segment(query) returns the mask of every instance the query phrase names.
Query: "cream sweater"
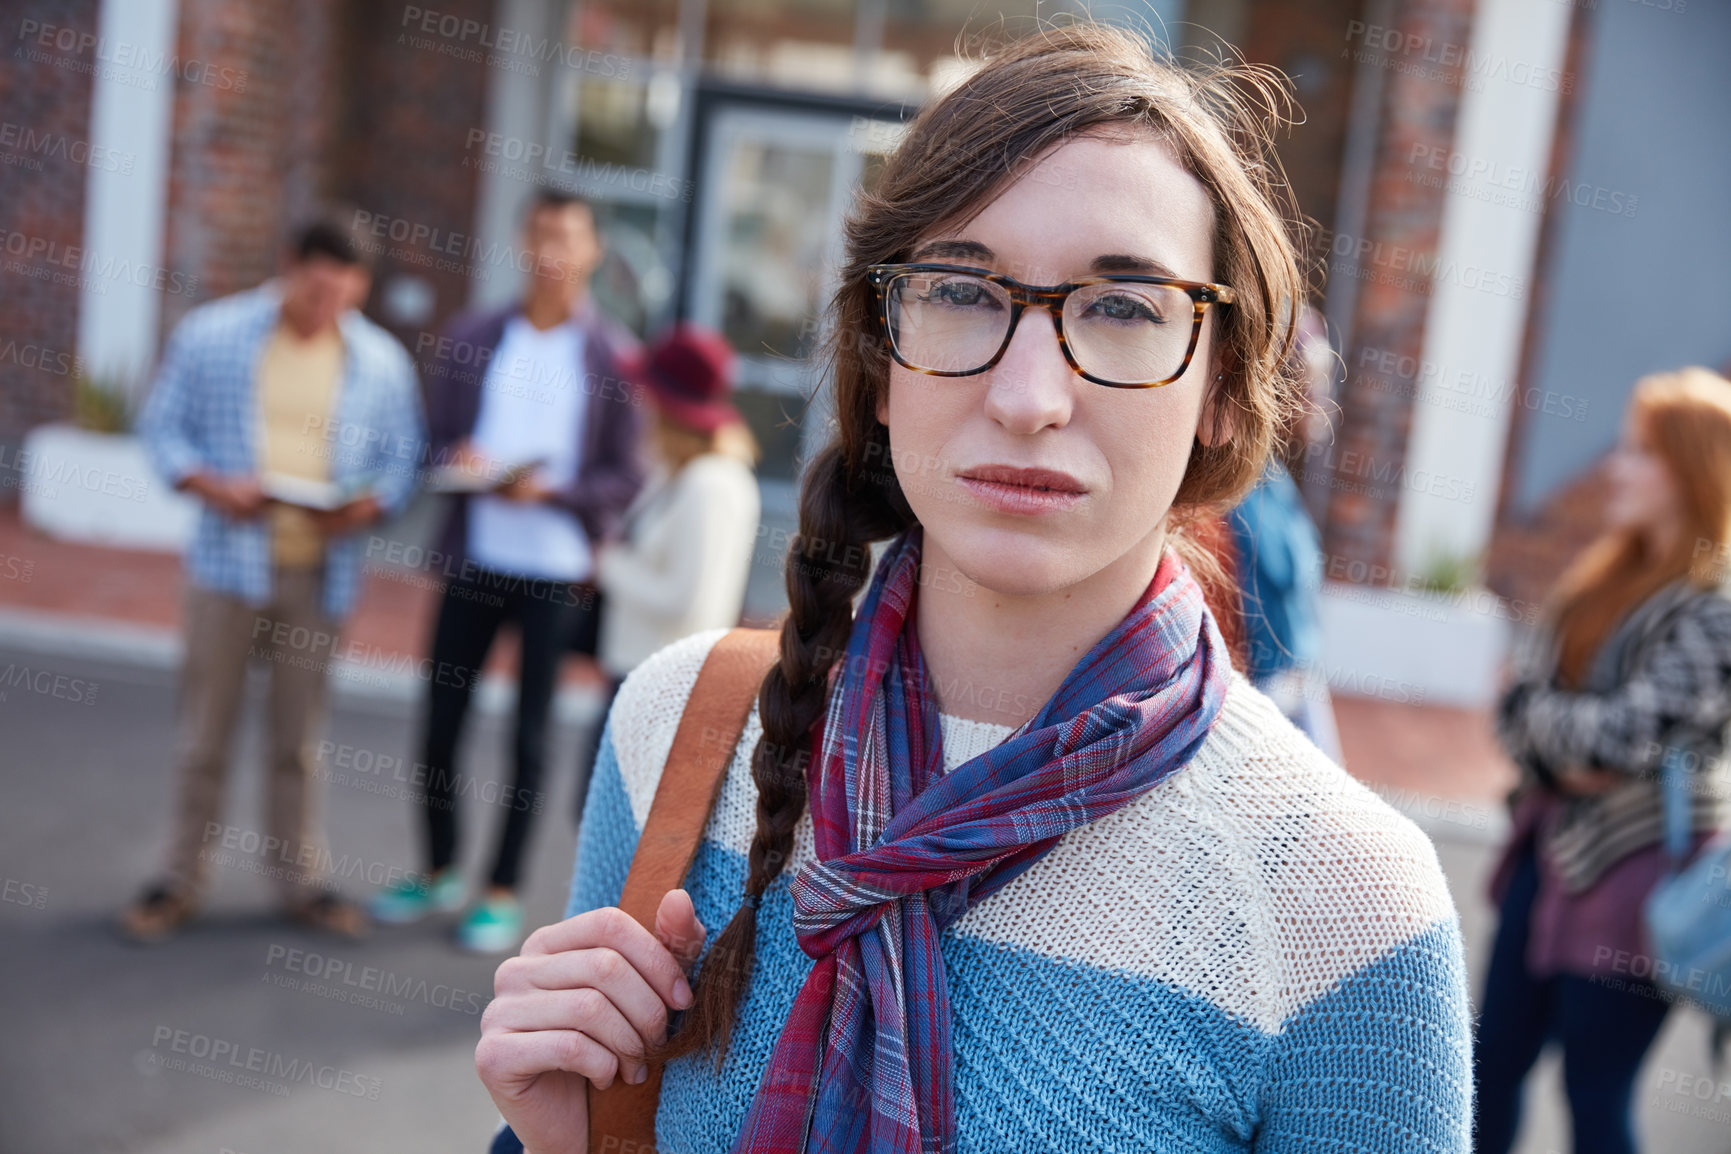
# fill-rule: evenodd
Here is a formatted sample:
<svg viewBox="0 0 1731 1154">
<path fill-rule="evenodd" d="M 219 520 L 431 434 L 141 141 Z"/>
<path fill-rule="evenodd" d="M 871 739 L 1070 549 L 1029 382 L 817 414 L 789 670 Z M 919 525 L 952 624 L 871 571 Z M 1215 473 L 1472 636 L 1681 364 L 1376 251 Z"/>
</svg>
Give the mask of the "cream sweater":
<svg viewBox="0 0 1731 1154">
<path fill-rule="evenodd" d="M 1235 674 L 1223 710 L 1193 759 L 1134 803 L 1069 834 L 1033 867 L 943 931 L 953 1019 L 959 1152 L 1134 1151 L 1284 1154 L 1325 1151 L 1460 1154 L 1469 1147 L 1471 1126 L 1470 1017 L 1457 916 L 1433 847 L 1415 826 L 1321 754 L 1244 678 Z M 684 639 L 648 660 L 624 684 L 609 715 L 582 825 L 568 915 L 616 902 L 686 699 L 719 629 Z M 670 1063 L 660 1098 L 658 1147 L 666 1154 L 726 1151 L 737 1131 L 810 961 L 795 942 L 787 883 L 814 854 L 810 814 L 799 820 L 789 865 L 766 893 L 759 916 L 757 965 L 722 1069 L 702 1057 Z M 762 729 L 753 707 L 686 884 L 712 937 L 739 904 L 757 797 L 748 762 Z M 1010 729 L 943 718 L 947 768 L 1005 738 Z"/>
<path fill-rule="evenodd" d="M 661 647 L 704 629 L 732 627 L 739 621 L 759 523 L 760 497 L 753 470 L 737 457 L 717 452 L 698 456 L 665 482 L 648 490 L 627 513 L 625 541 L 602 549 L 597 568 L 597 582 L 606 600 L 601 625 L 598 660 L 609 674 L 621 678 Z"/>
</svg>

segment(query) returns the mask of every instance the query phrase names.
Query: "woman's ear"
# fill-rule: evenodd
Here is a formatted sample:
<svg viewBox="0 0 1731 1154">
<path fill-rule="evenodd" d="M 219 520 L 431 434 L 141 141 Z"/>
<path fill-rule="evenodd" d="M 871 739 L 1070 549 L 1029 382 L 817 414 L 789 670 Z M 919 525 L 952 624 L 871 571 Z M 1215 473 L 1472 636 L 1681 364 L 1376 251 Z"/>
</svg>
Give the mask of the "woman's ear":
<svg viewBox="0 0 1731 1154">
<path fill-rule="evenodd" d="M 1216 372 L 1210 380 L 1201 410 L 1196 435 L 1198 441 L 1206 447 L 1215 448 L 1229 444 L 1237 432 L 1234 410 L 1225 386 L 1226 371 L 1216 364 Z"/>
</svg>

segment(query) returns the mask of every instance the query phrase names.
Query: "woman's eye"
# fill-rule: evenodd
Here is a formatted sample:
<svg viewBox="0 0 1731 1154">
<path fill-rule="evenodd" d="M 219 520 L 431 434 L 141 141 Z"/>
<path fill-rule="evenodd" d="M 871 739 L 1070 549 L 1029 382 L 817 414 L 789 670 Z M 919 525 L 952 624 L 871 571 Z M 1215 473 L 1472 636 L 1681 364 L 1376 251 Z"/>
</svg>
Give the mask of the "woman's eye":
<svg viewBox="0 0 1731 1154">
<path fill-rule="evenodd" d="M 962 280 L 950 280 L 933 284 L 921 298 L 934 303 L 959 308 L 972 308 L 994 303 L 985 285 L 979 282 Z"/>
<path fill-rule="evenodd" d="M 1088 317 L 1120 322 L 1143 322 L 1162 325 L 1167 322 L 1162 310 L 1153 302 L 1135 294 L 1127 293 L 1116 293 L 1101 296 L 1090 302 L 1084 315 Z"/>
</svg>

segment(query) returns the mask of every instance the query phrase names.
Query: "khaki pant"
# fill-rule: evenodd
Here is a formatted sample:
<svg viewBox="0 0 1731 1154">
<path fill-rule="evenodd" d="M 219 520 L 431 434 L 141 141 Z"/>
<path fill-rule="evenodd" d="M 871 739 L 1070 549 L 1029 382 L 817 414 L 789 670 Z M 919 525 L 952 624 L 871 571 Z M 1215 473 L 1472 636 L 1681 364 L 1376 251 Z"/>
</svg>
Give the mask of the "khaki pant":
<svg viewBox="0 0 1731 1154">
<path fill-rule="evenodd" d="M 270 879 L 285 902 L 304 900 L 322 887 L 329 858 L 320 830 L 316 743 L 324 717 L 327 670 L 336 646 L 339 626 L 322 612 L 322 568 L 279 568 L 274 572 L 271 600 L 256 608 L 233 596 L 188 585 L 185 601 L 185 656 L 179 693 L 176 748 L 178 804 L 168 871 L 173 885 L 196 900 L 204 891 L 212 865 L 255 871 Z M 244 698 L 249 657 L 265 660 L 269 671 L 265 830 L 261 833 L 254 823 L 224 823 L 223 803 L 236 727 Z"/>
</svg>

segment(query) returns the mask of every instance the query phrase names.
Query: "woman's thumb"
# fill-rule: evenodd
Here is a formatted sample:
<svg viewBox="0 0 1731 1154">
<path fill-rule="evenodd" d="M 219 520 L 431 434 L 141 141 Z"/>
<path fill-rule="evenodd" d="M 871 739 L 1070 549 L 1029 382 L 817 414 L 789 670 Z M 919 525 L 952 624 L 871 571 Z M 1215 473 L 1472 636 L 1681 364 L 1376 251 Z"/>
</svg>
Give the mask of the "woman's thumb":
<svg viewBox="0 0 1731 1154">
<path fill-rule="evenodd" d="M 657 910 L 654 933 L 658 941 L 673 954 L 683 968 L 689 971 L 702 952 L 706 937 L 706 930 L 696 914 L 694 906 L 688 893 L 682 889 L 674 889 L 664 896 Z"/>
</svg>

